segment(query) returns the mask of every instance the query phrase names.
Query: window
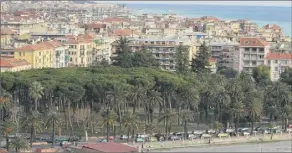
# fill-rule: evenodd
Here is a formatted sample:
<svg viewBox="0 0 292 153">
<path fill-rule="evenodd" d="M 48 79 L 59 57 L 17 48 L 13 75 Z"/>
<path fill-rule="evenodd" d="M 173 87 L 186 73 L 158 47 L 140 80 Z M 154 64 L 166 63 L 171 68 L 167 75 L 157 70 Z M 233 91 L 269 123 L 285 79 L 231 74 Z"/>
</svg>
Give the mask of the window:
<svg viewBox="0 0 292 153">
<path fill-rule="evenodd" d="M 257 48 L 252 48 L 252 51 L 257 51 Z"/>
<path fill-rule="evenodd" d="M 152 42 L 151 40 L 151 44 L 154 44 L 153 40 Z"/>
<path fill-rule="evenodd" d="M 245 48 L 245 51 L 250 51 L 250 48 Z"/>
<path fill-rule="evenodd" d="M 21 52 L 19 52 L 19 56 L 21 56 Z"/>
<path fill-rule="evenodd" d="M 269 66 L 271 63 L 271 61 L 269 59 L 268 62 Z"/>
<path fill-rule="evenodd" d="M 39 52 L 39 56 L 41 56 L 41 52 Z"/>
<path fill-rule="evenodd" d="M 278 64 L 278 60 L 275 60 L 275 64 Z"/>
<path fill-rule="evenodd" d="M 278 71 L 278 67 L 275 67 L 275 71 Z"/>
</svg>

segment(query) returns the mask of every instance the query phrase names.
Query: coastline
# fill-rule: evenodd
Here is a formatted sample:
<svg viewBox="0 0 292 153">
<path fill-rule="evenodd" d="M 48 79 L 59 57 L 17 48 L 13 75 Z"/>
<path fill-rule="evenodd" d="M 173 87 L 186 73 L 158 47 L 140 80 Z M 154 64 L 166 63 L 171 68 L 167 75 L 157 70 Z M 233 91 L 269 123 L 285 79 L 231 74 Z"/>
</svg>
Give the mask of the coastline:
<svg viewBox="0 0 292 153">
<path fill-rule="evenodd" d="M 191 18 L 195 18 L 205 16 L 213 16 L 217 17 L 222 20 L 231 20 L 246 19 L 258 24 L 260 28 L 261 26 L 268 24 L 276 24 L 282 27 L 284 31 L 285 36 L 292 37 L 292 18 L 291 14 L 292 8 L 287 7 L 269 6 L 256 6 L 252 7 L 248 6 L 230 6 L 224 5 L 226 6 L 212 5 L 191 5 L 187 6 L 182 4 L 173 5 L 173 4 L 133 4 L 127 4 L 127 7 L 131 10 L 136 14 L 150 13 L 151 14 L 159 14 L 174 13 L 180 16 Z M 269 12 L 277 12 L 279 13 L 273 15 L 269 15 L 268 16 Z M 256 9 L 260 9 L 262 11 L 257 13 Z M 225 10 L 221 10 L 222 8 L 217 7 L 225 7 Z M 285 16 L 281 14 L 286 14 L 286 17 L 278 17 L 281 16 Z M 286 9 L 282 12 L 279 12 L 283 10 L 281 8 Z M 206 9 L 202 9 L 201 7 L 206 7 Z M 244 12 L 246 8 L 248 12 Z M 168 9 L 167 6 L 171 6 Z M 274 8 L 275 10 L 270 9 Z"/>
</svg>

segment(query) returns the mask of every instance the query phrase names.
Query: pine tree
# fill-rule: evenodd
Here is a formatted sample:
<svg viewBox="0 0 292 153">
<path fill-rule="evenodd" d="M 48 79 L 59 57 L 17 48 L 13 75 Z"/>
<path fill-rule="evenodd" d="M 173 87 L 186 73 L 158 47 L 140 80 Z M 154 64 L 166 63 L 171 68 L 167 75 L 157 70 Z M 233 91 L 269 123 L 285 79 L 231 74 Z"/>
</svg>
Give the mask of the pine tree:
<svg viewBox="0 0 292 153">
<path fill-rule="evenodd" d="M 176 65 L 176 70 L 178 73 L 182 73 L 188 71 L 189 64 L 188 55 L 187 48 L 186 48 L 181 45 L 176 49 L 175 57 Z"/>
<path fill-rule="evenodd" d="M 140 51 L 136 52 L 133 54 L 132 63 L 133 67 L 146 67 L 157 66 L 157 62 L 150 51 L 144 46 L 142 46 L 142 49 Z"/>
<path fill-rule="evenodd" d="M 206 46 L 205 41 L 200 47 L 200 48 L 195 58 L 195 59 L 192 60 L 192 71 L 198 73 L 206 73 L 211 72 L 210 67 L 209 69 L 210 64 L 209 63 L 210 53 L 209 48 Z"/>
<path fill-rule="evenodd" d="M 112 58 L 113 62 L 113 65 L 115 66 L 124 67 L 122 68 L 127 68 L 132 67 L 132 61 L 133 55 L 131 51 L 131 50 L 128 45 L 129 41 L 126 37 L 120 37 L 120 39 L 118 41 L 119 44 L 117 48 L 117 56 Z"/>
</svg>

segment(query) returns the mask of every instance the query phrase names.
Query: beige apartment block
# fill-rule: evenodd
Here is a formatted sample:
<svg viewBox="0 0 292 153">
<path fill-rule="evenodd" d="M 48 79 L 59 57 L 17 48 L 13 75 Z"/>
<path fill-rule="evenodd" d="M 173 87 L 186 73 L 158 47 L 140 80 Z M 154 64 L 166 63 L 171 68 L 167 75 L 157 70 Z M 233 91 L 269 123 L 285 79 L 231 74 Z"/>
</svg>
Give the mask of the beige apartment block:
<svg viewBox="0 0 292 153">
<path fill-rule="evenodd" d="M 266 62 L 265 62 L 270 68 L 270 77 L 272 81 L 277 81 L 280 77 L 281 73 L 285 71 L 288 67 L 292 68 L 292 53 L 268 53 L 267 57 L 265 58 Z"/>
</svg>

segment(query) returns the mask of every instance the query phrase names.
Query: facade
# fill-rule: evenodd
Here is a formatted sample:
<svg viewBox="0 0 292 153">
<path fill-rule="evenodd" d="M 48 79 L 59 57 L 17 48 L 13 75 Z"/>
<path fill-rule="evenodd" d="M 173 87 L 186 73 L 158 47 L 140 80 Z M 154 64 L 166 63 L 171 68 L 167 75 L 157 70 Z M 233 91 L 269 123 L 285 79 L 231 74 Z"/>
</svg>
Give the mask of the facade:
<svg viewBox="0 0 292 153">
<path fill-rule="evenodd" d="M 270 77 L 272 81 L 277 81 L 280 77 L 281 73 L 285 71 L 288 67 L 292 68 L 292 53 L 268 53 L 267 57 L 265 58 L 266 62 L 266 66 L 267 64 L 270 68 Z"/>
<path fill-rule="evenodd" d="M 54 47 L 45 43 L 41 43 L 37 44 L 27 45 L 26 46 L 19 48 L 15 49 L 14 54 L 14 58 L 24 60 L 32 64 L 32 68 L 34 69 L 43 68 L 54 68 L 55 66 L 55 62 L 56 58 Z"/>
<path fill-rule="evenodd" d="M 243 31 L 244 33 L 253 34 L 257 32 L 258 30 L 258 25 L 255 23 L 251 23 L 253 22 L 246 21 L 243 25 Z"/>
<path fill-rule="evenodd" d="M 1 72 L 15 72 L 19 71 L 28 70 L 32 68 L 32 65 L 26 61 L 24 60 L 12 58 L 1 58 L 0 61 L 1 59 L 0 66 Z"/>
<path fill-rule="evenodd" d="M 265 58 L 270 51 L 270 45 L 266 42 L 257 37 L 245 37 L 240 39 L 240 56 L 239 58 L 240 62 L 239 67 L 239 71 L 243 71 L 242 70 L 247 72 L 252 73 L 252 69 L 258 66 L 266 64 L 265 63 Z"/>
<path fill-rule="evenodd" d="M 0 35 L 1 39 L 1 48 L 11 48 L 12 46 L 12 41 L 14 37 L 15 32 L 11 29 L 9 28 L 1 28 L 0 33 L 1 31 Z"/>
<path fill-rule="evenodd" d="M 212 73 L 216 73 L 217 69 L 216 63 L 217 63 L 215 58 L 209 58 L 209 62 L 210 66 L 209 67 Z"/>
<path fill-rule="evenodd" d="M 195 39 L 183 38 L 179 38 L 176 36 L 168 36 L 170 37 L 158 38 L 152 38 L 138 39 L 134 39 L 130 40 L 129 46 L 132 50 L 134 52 L 142 50 L 142 46 L 145 46 L 148 50 L 152 52 L 153 55 L 159 64 L 159 67 L 165 70 L 171 71 L 175 71 L 176 64 L 175 61 L 175 56 L 174 58 L 177 49 L 179 45 L 183 45 L 187 49 L 188 53 L 188 58 L 190 62 L 196 53 L 199 45 L 200 47 L 200 43 Z M 112 53 L 115 55 L 118 44 L 117 42 L 113 42 L 112 45 Z"/>
<path fill-rule="evenodd" d="M 61 43 L 57 41 L 47 41 L 49 42 L 44 42 L 54 47 L 55 56 L 56 54 L 55 61 L 55 68 L 60 68 L 69 66 L 68 65 L 68 61 L 69 59 L 67 55 L 68 51 L 68 46 Z"/>
<path fill-rule="evenodd" d="M 271 42 L 278 42 L 282 40 L 284 40 L 284 38 L 283 29 L 279 26 L 275 24 L 268 24 L 264 26 L 260 29 L 261 34 L 262 32 L 262 37 L 265 38 L 266 41 Z"/>
<path fill-rule="evenodd" d="M 239 60 L 238 56 L 239 52 L 239 43 L 234 41 L 231 41 L 227 39 L 212 39 L 207 45 L 209 46 L 211 53 L 211 57 L 215 59 L 216 59 L 218 68 L 231 67 L 229 68 L 237 69 L 237 68 L 239 64 Z"/>
<path fill-rule="evenodd" d="M 67 41 L 65 44 L 68 46 L 68 56 L 69 60 L 68 62 L 68 66 L 85 67 L 92 65 L 92 57 L 93 45 L 93 41 L 88 39 L 81 39 L 75 38 L 75 39 Z"/>
</svg>

